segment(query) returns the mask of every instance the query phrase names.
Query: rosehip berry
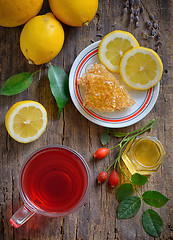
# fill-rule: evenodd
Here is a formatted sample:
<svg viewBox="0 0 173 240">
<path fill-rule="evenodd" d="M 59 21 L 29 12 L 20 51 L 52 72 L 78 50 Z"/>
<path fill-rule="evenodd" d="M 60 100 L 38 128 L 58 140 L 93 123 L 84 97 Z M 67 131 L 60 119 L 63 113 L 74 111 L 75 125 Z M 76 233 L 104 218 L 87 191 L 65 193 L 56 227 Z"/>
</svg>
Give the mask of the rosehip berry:
<svg viewBox="0 0 173 240">
<path fill-rule="evenodd" d="M 108 176 L 107 172 L 103 172 L 99 173 L 99 175 L 97 177 L 98 183 L 102 183 L 106 181 L 108 177 Z"/>
<path fill-rule="evenodd" d="M 109 183 L 111 187 L 114 187 L 118 185 L 119 181 L 119 175 L 118 174 L 114 169 L 109 178 Z"/>
<path fill-rule="evenodd" d="M 99 148 L 94 155 L 95 158 L 100 159 L 104 158 L 109 152 L 109 149 L 107 148 Z"/>
</svg>

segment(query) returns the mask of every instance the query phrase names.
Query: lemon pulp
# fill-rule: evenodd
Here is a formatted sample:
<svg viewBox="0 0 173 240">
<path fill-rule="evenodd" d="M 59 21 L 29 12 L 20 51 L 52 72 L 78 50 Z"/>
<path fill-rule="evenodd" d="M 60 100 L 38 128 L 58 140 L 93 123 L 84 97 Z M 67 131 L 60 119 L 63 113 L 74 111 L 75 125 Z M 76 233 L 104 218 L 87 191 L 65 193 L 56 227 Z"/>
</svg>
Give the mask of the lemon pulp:
<svg viewBox="0 0 173 240">
<path fill-rule="evenodd" d="M 129 40 L 126 39 L 116 38 L 114 40 L 109 42 L 106 48 L 107 48 L 106 52 L 105 53 L 106 58 L 110 61 L 111 64 L 115 66 L 118 65 L 119 65 L 119 63 L 124 53 L 132 48 L 132 47 Z"/>
<path fill-rule="evenodd" d="M 37 134 L 37 133 L 41 128 L 43 124 L 43 116 L 42 112 L 38 109 L 34 107 L 25 107 L 19 111 L 18 114 L 15 115 L 13 125 L 14 132 L 24 138 L 31 137 L 32 137 Z"/>
<path fill-rule="evenodd" d="M 138 42 L 137 41 L 134 37 L 133 35 L 128 32 L 124 31 L 116 30 L 106 35 L 101 41 L 99 45 L 98 54 L 100 60 L 103 65 L 110 71 L 119 73 L 120 69 L 119 68 L 121 59 L 126 52 L 135 47 L 139 46 Z"/>
<path fill-rule="evenodd" d="M 135 55 L 130 57 L 127 61 L 127 64 L 125 68 L 126 73 L 129 77 L 132 82 L 136 83 L 140 81 L 141 84 L 143 85 L 147 84 L 150 80 L 152 80 L 156 77 L 157 65 L 150 55 L 142 53 L 136 53 Z"/>
<path fill-rule="evenodd" d="M 148 48 L 141 47 L 137 47 L 132 49 L 125 53 L 121 60 L 120 65 L 120 73 L 122 77 L 126 84 L 135 89 L 144 90 L 148 89 L 154 86 L 160 81 L 162 74 L 163 69 L 163 65 L 161 60 L 158 54 L 152 50 Z"/>
<path fill-rule="evenodd" d="M 7 113 L 6 115 L 5 122 L 7 130 L 11 137 L 15 139 L 15 140 L 19 142 L 26 143 L 33 141 L 40 137 L 45 130 L 47 123 L 47 113 L 44 107 L 39 103 L 32 101 L 23 101 L 17 103 L 13 105 Z"/>
</svg>

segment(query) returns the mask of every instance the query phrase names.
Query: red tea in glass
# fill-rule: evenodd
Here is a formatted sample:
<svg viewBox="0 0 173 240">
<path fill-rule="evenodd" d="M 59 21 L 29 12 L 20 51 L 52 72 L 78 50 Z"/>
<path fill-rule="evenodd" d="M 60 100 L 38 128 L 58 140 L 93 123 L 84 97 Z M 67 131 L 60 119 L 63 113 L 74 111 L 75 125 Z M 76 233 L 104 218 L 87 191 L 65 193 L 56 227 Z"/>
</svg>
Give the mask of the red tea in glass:
<svg viewBox="0 0 173 240">
<path fill-rule="evenodd" d="M 19 186 L 20 192 L 24 202 L 24 206 L 16 212 L 10 220 L 13 226 L 18 227 L 31 217 L 27 214 L 33 215 L 35 213 L 39 213 L 47 216 L 51 216 L 55 217 L 68 215 L 69 213 L 73 212 L 84 203 L 84 198 L 86 197 L 89 187 L 89 181 L 90 175 L 88 166 L 84 159 L 75 151 L 69 148 L 62 146 L 48 146 L 39 150 L 30 156 L 26 162 L 21 170 L 19 178 Z M 26 215 L 26 220 L 25 218 L 23 223 L 23 215 Z M 20 221 L 18 215 L 20 215 L 21 220 Z"/>
</svg>

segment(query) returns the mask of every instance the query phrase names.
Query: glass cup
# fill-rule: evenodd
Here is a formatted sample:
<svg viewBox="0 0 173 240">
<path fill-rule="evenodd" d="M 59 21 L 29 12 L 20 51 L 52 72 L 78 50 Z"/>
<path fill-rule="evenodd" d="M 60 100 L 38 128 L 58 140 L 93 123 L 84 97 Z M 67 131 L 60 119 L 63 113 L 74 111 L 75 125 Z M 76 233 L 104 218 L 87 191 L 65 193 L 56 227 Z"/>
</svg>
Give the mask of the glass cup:
<svg viewBox="0 0 173 240">
<path fill-rule="evenodd" d="M 88 195 L 90 184 L 90 171 L 86 162 L 82 156 L 74 150 L 64 146 L 58 145 L 53 145 L 44 147 L 36 151 L 26 159 L 19 173 L 19 190 L 24 203 L 24 205 L 11 217 L 10 222 L 16 229 L 22 225 L 36 213 L 51 217 L 57 217 L 69 215 L 75 211 L 85 203 Z"/>
</svg>

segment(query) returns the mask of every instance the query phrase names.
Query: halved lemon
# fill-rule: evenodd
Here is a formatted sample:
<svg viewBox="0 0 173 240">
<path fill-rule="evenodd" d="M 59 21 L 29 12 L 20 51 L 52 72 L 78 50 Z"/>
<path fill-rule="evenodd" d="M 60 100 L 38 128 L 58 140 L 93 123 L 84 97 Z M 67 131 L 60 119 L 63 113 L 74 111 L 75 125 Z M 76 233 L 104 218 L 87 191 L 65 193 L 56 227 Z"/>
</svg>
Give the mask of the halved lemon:
<svg viewBox="0 0 173 240">
<path fill-rule="evenodd" d="M 28 143 L 34 141 L 40 137 L 45 130 L 47 125 L 47 114 L 46 110 L 40 103 L 33 101 L 22 101 L 13 105 L 6 114 L 5 121 L 6 128 L 10 136 L 17 141 L 23 143 Z"/>
<path fill-rule="evenodd" d="M 158 54 L 154 51 L 148 48 L 140 47 L 136 47 L 127 52 L 123 57 L 120 63 L 120 73 L 122 77 L 126 84 L 135 89 L 144 90 L 151 88 L 159 82 L 162 76 L 163 69 L 163 65 L 161 60 Z"/>
<path fill-rule="evenodd" d="M 106 35 L 101 41 L 99 45 L 98 51 L 98 55 L 101 62 L 108 70 L 119 73 L 120 70 L 119 69 L 120 61 L 122 57 L 126 52 L 135 47 L 139 46 L 138 42 L 137 41 L 134 36 L 130 33 L 125 31 L 116 30 Z"/>
</svg>

